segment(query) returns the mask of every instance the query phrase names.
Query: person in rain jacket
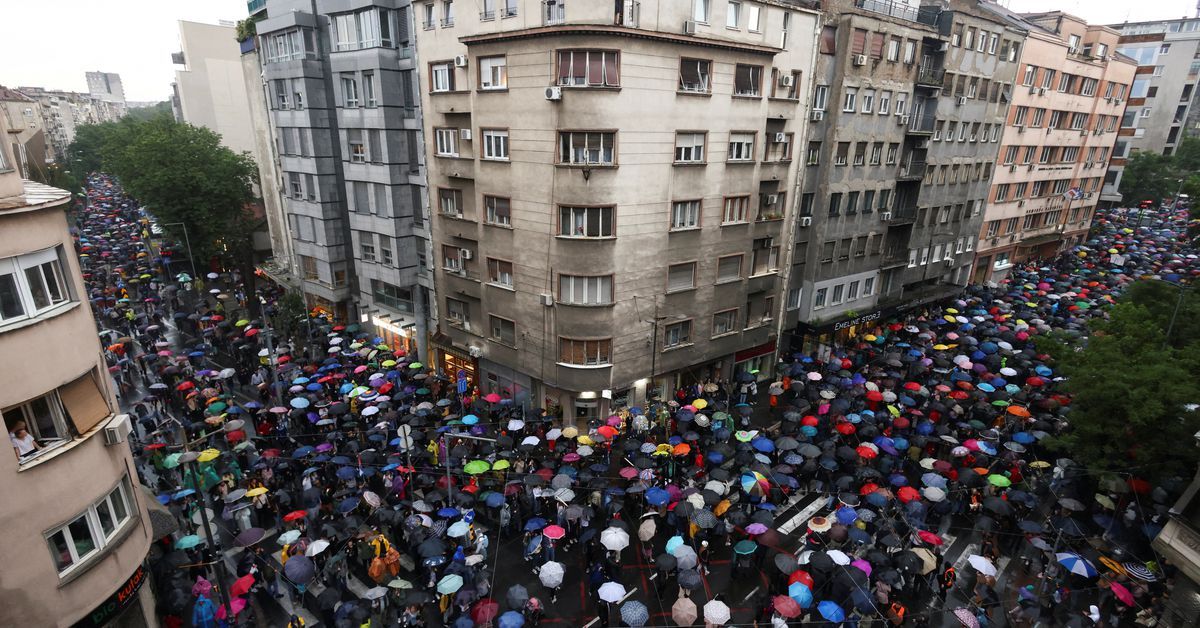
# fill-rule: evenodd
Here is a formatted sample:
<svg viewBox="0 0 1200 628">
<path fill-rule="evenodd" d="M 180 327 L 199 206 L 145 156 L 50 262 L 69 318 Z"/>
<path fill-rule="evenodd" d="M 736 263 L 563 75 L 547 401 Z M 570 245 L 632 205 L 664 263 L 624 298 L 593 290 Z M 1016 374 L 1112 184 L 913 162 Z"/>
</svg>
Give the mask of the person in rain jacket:
<svg viewBox="0 0 1200 628">
<path fill-rule="evenodd" d="M 192 626 L 199 628 L 215 628 L 217 625 L 215 615 L 215 606 L 211 600 L 202 594 L 197 599 L 193 607 L 192 618 Z"/>
</svg>

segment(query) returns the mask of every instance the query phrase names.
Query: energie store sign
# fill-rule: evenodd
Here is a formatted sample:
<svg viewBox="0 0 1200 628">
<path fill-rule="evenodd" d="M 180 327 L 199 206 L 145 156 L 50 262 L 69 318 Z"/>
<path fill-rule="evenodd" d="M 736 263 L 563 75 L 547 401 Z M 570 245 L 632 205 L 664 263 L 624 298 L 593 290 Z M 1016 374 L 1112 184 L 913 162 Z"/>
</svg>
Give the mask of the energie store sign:
<svg viewBox="0 0 1200 628">
<path fill-rule="evenodd" d="M 98 628 L 105 625 L 137 600 L 137 593 L 148 578 L 148 572 L 144 566 L 139 566 L 137 570 L 111 595 L 90 613 L 74 625 L 73 628 Z"/>
</svg>

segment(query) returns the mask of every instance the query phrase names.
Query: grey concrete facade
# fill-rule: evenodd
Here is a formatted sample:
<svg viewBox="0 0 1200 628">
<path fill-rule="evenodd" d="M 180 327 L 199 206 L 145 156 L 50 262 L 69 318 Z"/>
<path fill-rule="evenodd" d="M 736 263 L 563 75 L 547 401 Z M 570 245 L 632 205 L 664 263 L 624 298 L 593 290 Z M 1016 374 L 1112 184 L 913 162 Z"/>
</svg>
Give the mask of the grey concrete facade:
<svg viewBox="0 0 1200 628">
<path fill-rule="evenodd" d="M 411 338 L 421 338 L 433 311 L 422 306 L 433 284 L 427 265 L 429 241 L 419 120 L 408 1 L 397 0 L 270 0 L 258 14 L 258 49 L 277 152 L 292 258 L 273 261 L 298 281 L 312 304 L 344 320 L 372 324 L 403 337 L 388 340 L 406 346 Z"/>
<path fill-rule="evenodd" d="M 418 3 L 418 39 L 439 297 L 440 325 L 435 344 L 438 368 L 465 371 L 483 390 L 553 408 L 579 420 L 592 419 L 624 401 L 639 402 L 650 392 L 754 370 L 762 378 L 771 375 L 791 245 L 798 166 L 807 125 L 805 101 L 810 90 L 818 14 L 807 3 L 780 0 L 690 2 L 655 0 L 613 2 L 498 1 L 447 14 L 445 4 Z"/>
</svg>

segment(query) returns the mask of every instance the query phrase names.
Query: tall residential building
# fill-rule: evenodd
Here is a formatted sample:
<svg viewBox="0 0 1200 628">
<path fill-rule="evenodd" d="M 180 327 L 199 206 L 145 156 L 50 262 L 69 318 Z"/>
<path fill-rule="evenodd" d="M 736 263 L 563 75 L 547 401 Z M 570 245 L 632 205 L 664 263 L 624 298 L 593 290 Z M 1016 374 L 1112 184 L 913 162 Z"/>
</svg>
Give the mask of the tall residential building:
<svg viewBox="0 0 1200 628">
<path fill-rule="evenodd" d="M 813 4 L 794 0 L 652 0 L 612 2 L 565 0 L 485 0 L 466 11 L 461 2 L 418 3 L 416 16 L 427 152 L 440 327 L 434 338 L 437 368 L 517 401 L 562 408 L 565 415 L 587 420 L 658 390 L 745 373 L 768 378 L 773 368 L 782 303 L 779 297 L 790 262 L 800 139 L 805 135 L 818 15 Z"/>
<path fill-rule="evenodd" d="M 90 96 L 98 98 L 107 102 L 125 104 L 125 96 L 123 86 L 119 74 L 99 71 L 92 71 L 85 74 Z"/>
<path fill-rule="evenodd" d="M 805 172 L 796 233 L 796 252 L 787 295 L 785 327 L 791 331 L 786 348 L 797 351 L 823 351 L 873 327 L 878 320 L 955 293 L 965 285 L 972 254 L 966 243 L 977 229 L 985 187 L 996 151 L 990 135 L 1004 112 L 1004 83 L 1012 78 L 1011 57 L 1022 36 L 991 19 L 972 2 L 934 3 L 919 7 L 885 0 L 833 0 L 825 3 L 815 81 L 809 114 L 813 126 L 804 153 Z"/>
<path fill-rule="evenodd" d="M 1136 69 L 1135 62 L 1116 52 L 1118 33 L 1107 27 L 1087 24 L 1079 18 L 1060 12 L 1015 15 L 994 4 L 992 9 L 1028 30 L 1008 117 L 1001 139 L 1001 156 L 992 181 L 992 191 L 979 241 L 973 279 L 978 282 L 1001 280 L 1013 264 L 1029 259 L 1048 257 L 1085 239 L 1098 201 L 1127 94 Z"/>
<path fill-rule="evenodd" d="M 1200 106 L 1192 105 L 1197 101 L 1196 86 L 1200 72 L 1200 17 L 1171 20 L 1129 23 L 1111 26 L 1121 32 L 1116 51 L 1135 60 L 1138 65 L 1120 124 L 1119 136 L 1113 150 L 1112 162 L 1106 175 L 1102 200 L 1135 204 L 1143 199 L 1121 199 L 1118 189 L 1126 158 L 1137 150 L 1171 155 L 1185 137 L 1200 135 Z"/>
<path fill-rule="evenodd" d="M 11 144 L 16 166 L 24 178 L 34 178 L 30 170 L 42 170 L 51 156 L 46 129 L 45 115 L 39 102 L 20 91 L 0 86 L 0 115 L 6 115 L 9 126 L 9 135 L 3 140 Z"/>
<path fill-rule="evenodd" d="M 86 124 L 96 124 L 119 119 L 125 112 L 124 106 L 104 101 L 86 94 L 34 87 L 20 86 L 18 91 L 39 103 L 43 121 L 42 125 L 48 137 L 49 149 L 48 154 L 54 161 L 61 161 L 66 158 L 68 145 L 74 140 L 76 127 Z"/>
<path fill-rule="evenodd" d="M 222 144 L 237 153 L 253 151 L 253 137 L 249 100 L 242 68 L 240 47 L 235 35 L 236 29 L 231 26 L 179 21 L 181 51 L 172 55 L 173 61 L 184 68 L 176 70 L 174 92 L 178 98 L 177 119 L 192 125 L 205 127 L 220 135 Z"/>
<path fill-rule="evenodd" d="M 0 239 L 0 356 L 0 378 L 10 384 L 0 387 L 0 409 L 7 432 L 21 445 L 4 447 L 0 457 L 0 523 L 7 539 L 0 547 L 0 604 L 6 625 L 72 626 L 154 625 L 155 612 L 143 565 L 154 536 L 147 512 L 147 494 L 140 489 L 128 444 L 124 442 L 130 426 L 128 416 L 114 414 L 117 408 L 64 211 L 70 199 L 69 192 L 20 179 L 9 144 L 0 142 L 0 232 L 6 235 Z M 5 116 L 0 115 L 0 137 L 9 132 Z"/>
<path fill-rule="evenodd" d="M 336 0 L 268 0 L 265 4 L 251 3 L 257 23 L 259 55 L 285 198 L 283 208 L 294 257 L 266 265 L 268 272 L 301 288 L 312 307 L 324 310 L 341 319 L 370 324 L 391 344 L 411 350 L 424 345 L 432 310 L 428 305 L 434 284 L 429 266 L 429 224 L 423 212 L 426 204 L 416 68 L 409 35 L 411 18 L 408 0 L 378 0 L 349 4 Z"/>
</svg>

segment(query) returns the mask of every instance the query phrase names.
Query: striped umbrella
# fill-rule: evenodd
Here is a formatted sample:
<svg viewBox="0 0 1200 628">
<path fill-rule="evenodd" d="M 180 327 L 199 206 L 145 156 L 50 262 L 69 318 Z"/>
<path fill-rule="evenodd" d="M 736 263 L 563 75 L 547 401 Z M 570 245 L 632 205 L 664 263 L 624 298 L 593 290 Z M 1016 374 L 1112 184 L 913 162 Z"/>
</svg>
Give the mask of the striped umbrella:
<svg viewBox="0 0 1200 628">
<path fill-rule="evenodd" d="M 1126 571 L 1132 576 L 1146 582 L 1153 582 L 1157 580 L 1157 576 L 1144 565 L 1139 563 L 1131 562 L 1127 562 L 1122 564 Z"/>
<path fill-rule="evenodd" d="M 1098 572 L 1095 566 L 1078 554 L 1067 552 L 1056 553 L 1057 561 L 1074 574 L 1089 578 L 1097 576 Z"/>
</svg>

